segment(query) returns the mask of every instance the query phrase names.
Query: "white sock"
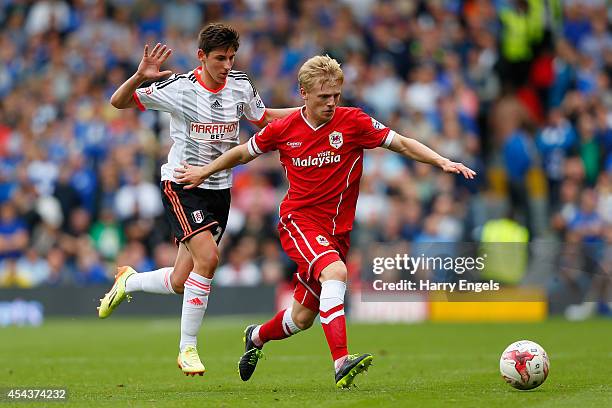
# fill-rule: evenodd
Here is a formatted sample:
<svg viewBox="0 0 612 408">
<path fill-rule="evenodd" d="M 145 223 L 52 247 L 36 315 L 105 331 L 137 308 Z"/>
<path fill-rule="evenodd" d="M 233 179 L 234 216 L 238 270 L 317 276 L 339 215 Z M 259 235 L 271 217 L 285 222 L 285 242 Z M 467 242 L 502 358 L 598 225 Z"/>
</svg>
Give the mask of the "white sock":
<svg viewBox="0 0 612 408">
<path fill-rule="evenodd" d="M 138 273 L 129 277 L 126 282 L 126 292 L 129 293 L 140 291 L 149 293 L 164 294 L 175 294 L 175 291 L 173 290 L 170 278 L 173 271 L 173 267 L 167 267 L 151 271 Z"/>
<path fill-rule="evenodd" d="M 259 336 L 259 331 L 261 327 L 261 325 L 258 325 L 251 333 L 251 339 L 253 342 L 257 347 L 261 347 L 263 346 L 263 342 L 261 340 Z"/>
<path fill-rule="evenodd" d="M 320 303 L 319 307 L 320 311 L 320 319 L 322 324 L 328 324 L 339 316 L 344 315 L 344 309 L 339 310 L 331 315 L 332 316 L 323 317 L 324 313 L 332 309 L 344 304 L 344 300 L 346 289 L 346 283 L 338 280 L 328 280 L 321 283 Z"/>
<path fill-rule="evenodd" d="M 197 335 L 201 326 L 204 315 L 206 310 L 211 287 L 210 287 L 212 280 L 204 277 L 193 272 L 191 272 L 184 286 L 183 302 L 181 320 L 181 333 L 180 348 L 181 352 L 187 345 L 197 346 Z"/>
<path fill-rule="evenodd" d="M 338 359 L 334 361 L 335 372 L 337 373 L 340 367 L 345 361 L 347 359 L 348 355 L 341 357 Z"/>
<path fill-rule="evenodd" d="M 302 330 L 297 327 L 297 326 L 292 319 L 291 314 L 292 316 L 292 309 L 291 307 L 286 309 L 283 315 L 283 329 L 285 333 L 287 336 L 291 336 L 300 332 Z"/>
</svg>

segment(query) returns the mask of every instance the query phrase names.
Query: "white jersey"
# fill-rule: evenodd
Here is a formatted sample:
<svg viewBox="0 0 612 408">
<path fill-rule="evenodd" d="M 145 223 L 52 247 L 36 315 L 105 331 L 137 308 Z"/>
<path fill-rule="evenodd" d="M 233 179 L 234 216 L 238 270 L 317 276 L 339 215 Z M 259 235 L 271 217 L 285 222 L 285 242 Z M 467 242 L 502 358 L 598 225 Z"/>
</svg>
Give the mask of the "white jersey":
<svg viewBox="0 0 612 408">
<path fill-rule="evenodd" d="M 200 75 L 202 67 L 198 67 L 194 71 L 183 74 L 174 74 L 166 80 L 155 83 L 148 87 L 137 89 L 133 97 L 141 110 L 150 109 L 171 113 L 170 136 L 174 142 L 170 150 L 167 163 L 161 167 L 161 179 L 176 182 L 173 175 L 174 169 L 180 166 L 182 161 L 201 166 L 209 163 L 231 148 L 239 144 L 239 120 L 243 115 L 250 121 L 259 122 L 264 118 L 265 107 L 258 93 L 246 74 L 240 71 L 230 71 L 225 84 L 221 88 L 214 90 L 205 87 Z M 198 187 L 216 190 L 230 188 L 232 184 L 231 168 L 215 174 Z"/>
</svg>

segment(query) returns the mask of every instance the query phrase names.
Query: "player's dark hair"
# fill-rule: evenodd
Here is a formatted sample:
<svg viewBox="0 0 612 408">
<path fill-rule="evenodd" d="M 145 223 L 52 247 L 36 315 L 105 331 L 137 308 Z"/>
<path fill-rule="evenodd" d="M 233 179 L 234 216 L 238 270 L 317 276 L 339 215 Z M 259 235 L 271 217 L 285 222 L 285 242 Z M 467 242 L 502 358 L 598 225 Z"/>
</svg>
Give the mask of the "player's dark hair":
<svg viewBox="0 0 612 408">
<path fill-rule="evenodd" d="M 211 23 L 201 30 L 199 34 L 199 47 L 205 54 L 209 54 L 212 50 L 219 49 L 228 50 L 230 47 L 237 51 L 239 47 L 239 34 L 235 29 L 227 25 L 220 23 Z"/>
</svg>

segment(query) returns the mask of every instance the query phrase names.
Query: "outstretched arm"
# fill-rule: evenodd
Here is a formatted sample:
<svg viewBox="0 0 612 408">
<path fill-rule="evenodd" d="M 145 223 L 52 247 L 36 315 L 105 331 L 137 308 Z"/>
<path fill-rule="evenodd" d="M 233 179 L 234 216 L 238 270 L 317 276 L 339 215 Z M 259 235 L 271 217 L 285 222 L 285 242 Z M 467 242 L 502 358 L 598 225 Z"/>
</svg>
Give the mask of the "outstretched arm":
<svg viewBox="0 0 612 408">
<path fill-rule="evenodd" d="M 444 171 L 450 173 L 461 174 L 468 179 L 473 179 L 477 173 L 461 163 L 454 162 L 440 155 L 425 145 L 413 139 L 405 137 L 396 132 L 388 148 L 389 149 L 411 159 L 430 164 L 439 167 Z"/>
<path fill-rule="evenodd" d="M 263 128 L 273 121 L 277 119 L 281 119 L 302 108 L 300 107 L 292 107 L 290 108 L 269 109 L 269 108 L 265 109 L 264 115 L 262 117 L 258 122 L 252 121 L 250 122 L 261 130 Z"/>
<path fill-rule="evenodd" d="M 270 109 L 266 109 L 265 115 L 265 119 L 266 121 L 264 125 L 276 119 L 280 119 L 285 117 L 298 110 L 302 108 L 300 107 L 290 107 L 292 108 Z"/>
<path fill-rule="evenodd" d="M 168 70 L 160 72 L 160 67 L 172 53 L 172 49 L 167 49 L 167 45 L 162 45 L 158 43 L 149 54 L 148 44 L 144 46 L 143 57 L 139 65 L 136 73 L 122 84 L 114 93 L 109 101 L 115 108 L 122 109 L 138 106 L 132 97 L 137 88 L 145 81 L 155 81 L 173 73 Z"/>
<path fill-rule="evenodd" d="M 224 153 L 212 162 L 202 167 L 191 165 L 185 162 L 182 163 L 183 166 L 175 169 L 174 176 L 178 184 L 185 184 L 182 188 L 187 189 L 196 188 L 209 177 L 217 172 L 235 167 L 240 164 L 246 164 L 252 160 L 257 156 L 252 156 L 249 152 L 246 143 L 235 147 Z"/>
</svg>

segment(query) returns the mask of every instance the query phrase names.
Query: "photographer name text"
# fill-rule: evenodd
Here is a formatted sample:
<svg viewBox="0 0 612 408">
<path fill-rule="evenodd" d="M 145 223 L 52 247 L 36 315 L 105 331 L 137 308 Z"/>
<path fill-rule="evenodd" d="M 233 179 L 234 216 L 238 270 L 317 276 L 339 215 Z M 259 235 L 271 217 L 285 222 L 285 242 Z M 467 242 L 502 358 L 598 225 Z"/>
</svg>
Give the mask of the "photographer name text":
<svg viewBox="0 0 612 408">
<path fill-rule="evenodd" d="M 414 281 L 402 280 L 394 282 L 386 282 L 382 280 L 374 280 L 372 284 L 373 289 L 377 291 L 403 291 L 407 292 L 414 291 L 444 291 L 448 292 L 465 291 L 474 292 L 478 293 L 488 291 L 498 291 L 500 288 L 500 284 L 492 280 L 485 282 L 474 282 L 466 280 L 459 280 L 456 282 L 437 282 L 428 280 Z"/>
</svg>

